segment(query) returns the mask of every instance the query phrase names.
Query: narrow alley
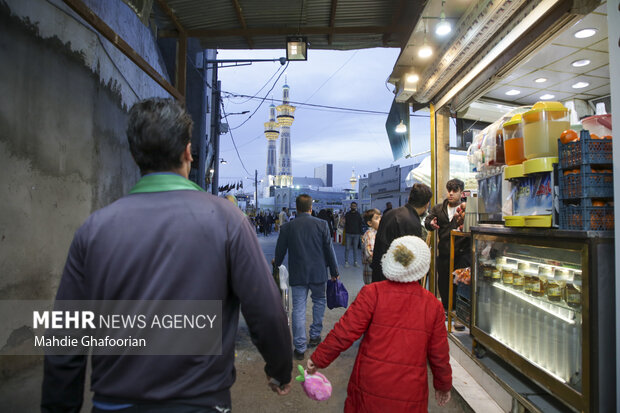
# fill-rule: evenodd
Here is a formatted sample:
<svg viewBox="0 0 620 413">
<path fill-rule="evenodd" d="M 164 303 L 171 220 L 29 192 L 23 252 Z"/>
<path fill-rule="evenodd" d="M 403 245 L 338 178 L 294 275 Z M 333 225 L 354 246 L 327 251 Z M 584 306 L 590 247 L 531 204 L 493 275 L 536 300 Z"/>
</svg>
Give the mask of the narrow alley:
<svg viewBox="0 0 620 413">
<path fill-rule="evenodd" d="M 237 377 L 236 383 L 232 388 L 233 410 L 237 412 L 316 412 L 327 413 L 343 411 L 347 385 L 357 352 L 359 341 L 335 360 L 331 366 L 321 372 L 331 381 L 333 388 L 332 398 L 323 402 L 311 401 L 303 392 L 299 384 L 295 382 L 289 395 L 280 397 L 271 392 L 267 387 L 265 376 L 263 371 L 264 363 L 256 348 L 252 344 L 245 323 L 241 320 L 236 346 L 237 357 L 236 361 Z M 335 243 L 335 249 L 340 267 L 341 280 L 345 285 L 349 293 L 349 303 L 351 303 L 363 285 L 361 267 L 344 268 L 344 246 Z M 432 377 L 429 373 L 429 412 L 455 413 L 464 411 L 457 400 L 455 400 L 456 392 L 452 391 L 453 399 L 444 407 L 437 407 L 432 388 Z M 273 232 L 270 236 L 259 236 L 259 241 L 269 263 L 273 257 L 278 234 Z M 345 309 L 339 308 L 331 310 L 327 309 L 325 314 L 322 339 L 344 313 Z M 311 320 L 311 302 L 308 298 L 307 320 Z M 294 361 L 294 368 L 299 364 L 303 365 L 312 351 L 306 351 L 306 359 L 302 362 Z"/>
</svg>

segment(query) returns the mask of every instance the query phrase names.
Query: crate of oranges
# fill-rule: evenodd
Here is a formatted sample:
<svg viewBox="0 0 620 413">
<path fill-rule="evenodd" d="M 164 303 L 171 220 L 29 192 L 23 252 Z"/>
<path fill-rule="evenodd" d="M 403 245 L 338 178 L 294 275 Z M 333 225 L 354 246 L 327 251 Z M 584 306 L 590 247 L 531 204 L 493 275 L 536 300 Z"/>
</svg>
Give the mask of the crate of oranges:
<svg viewBox="0 0 620 413">
<path fill-rule="evenodd" d="M 588 164 L 612 164 L 612 135 L 600 136 L 594 134 L 590 134 L 588 130 L 583 130 L 578 133 L 570 129 L 562 132 L 561 136 L 558 142 L 559 166 L 563 169 L 569 169 L 573 167 Z"/>
<path fill-rule="evenodd" d="M 592 198 L 609 198 L 613 197 L 613 173 L 611 166 L 589 165 L 580 165 L 582 166 L 571 169 L 559 169 L 559 180 L 560 198 L 565 199 Z"/>
<path fill-rule="evenodd" d="M 613 201 L 604 199 L 589 198 L 586 198 L 574 201 L 563 201 L 560 210 L 560 228 L 568 230 L 599 231 L 609 231 L 614 229 L 614 214 Z"/>
</svg>

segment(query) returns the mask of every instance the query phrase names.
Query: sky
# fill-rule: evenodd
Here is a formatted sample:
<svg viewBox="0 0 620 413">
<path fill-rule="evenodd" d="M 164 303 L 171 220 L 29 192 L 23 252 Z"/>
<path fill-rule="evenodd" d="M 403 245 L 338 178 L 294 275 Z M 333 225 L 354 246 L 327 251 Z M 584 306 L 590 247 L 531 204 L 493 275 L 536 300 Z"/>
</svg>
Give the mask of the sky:
<svg viewBox="0 0 620 413">
<path fill-rule="evenodd" d="M 284 68 L 279 62 L 258 62 L 243 66 L 221 68 L 218 73 L 221 83 L 224 107 L 231 132 L 220 137 L 220 157 L 228 163 L 220 165 L 220 186 L 254 175 L 254 170 L 258 170 L 259 180 L 265 176 L 267 149 L 267 141 L 263 133 L 272 98 L 275 105 L 280 104 L 285 77 L 290 89 L 290 101 L 297 107 L 291 131 L 292 170 L 295 177 L 313 177 L 315 167 L 332 162 L 334 171 L 333 182 L 335 187 L 350 188 L 349 181 L 354 168 L 356 177 L 397 164 L 406 165 L 421 161 L 422 157 L 394 161 L 385 128 L 387 115 L 394 97 L 392 85 L 386 83 L 399 53 L 399 49 L 378 48 L 352 51 L 338 51 L 308 50 L 308 61 L 290 62 L 284 74 L 276 81 Z M 416 154 L 430 149 L 430 120 L 426 118 L 412 117 L 412 152 Z M 259 59 L 278 58 L 284 55 L 285 50 L 218 50 L 217 59 Z M 361 113 L 300 105 L 294 102 L 324 106 L 372 111 L 380 113 Z M 259 97 L 255 99 L 232 96 L 236 94 Z M 267 98 L 257 110 L 263 97 Z M 250 113 L 233 115 L 245 111 Z"/>
</svg>

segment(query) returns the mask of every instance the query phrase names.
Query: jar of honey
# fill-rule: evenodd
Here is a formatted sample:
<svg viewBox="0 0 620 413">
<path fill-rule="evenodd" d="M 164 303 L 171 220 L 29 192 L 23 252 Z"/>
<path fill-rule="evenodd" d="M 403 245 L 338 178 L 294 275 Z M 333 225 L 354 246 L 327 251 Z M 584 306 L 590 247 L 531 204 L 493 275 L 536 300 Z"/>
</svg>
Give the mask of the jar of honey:
<svg viewBox="0 0 620 413">
<path fill-rule="evenodd" d="M 489 282 L 492 278 L 492 274 L 495 268 L 493 261 L 487 260 L 485 260 L 481 262 L 482 266 L 482 270 L 483 278 Z"/>
<path fill-rule="evenodd" d="M 546 291 L 546 283 L 548 278 L 552 277 L 551 267 L 545 266 L 539 266 L 537 275 L 533 277 L 534 279 L 532 283 L 532 295 L 537 297 L 541 297 L 545 295 Z"/>
<path fill-rule="evenodd" d="M 535 264 L 525 263 L 519 263 L 523 265 L 521 270 L 523 274 L 523 289 L 526 294 L 532 295 L 532 290 L 534 287 L 534 281 L 537 277 L 536 276 L 538 273 L 538 269 Z"/>
<path fill-rule="evenodd" d="M 562 276 L 562 270 L 557 268 L 554 270 L 554 274 L 552 278 L 548 279 L 547 286 L 547 297 L 550 301 L 557 302 L 561 301 L 563 294 L 564 284 L 561 280 Z"/>
<path fill-rule="evenodd" d="M 512 265 L 508 264 L 505 264 L 502 268 L 502 283 L 505 285 L 511 286 L 513 285 L 514 273 L 516 269 L 516 267 Z"/>
<path fill-rule="evenodd" d="M 526 264 L 527 266 L 527 263 L 525 263 L 519 262 L 516 268 L 513 273 L 513 283 L 512 285 L 514 289 L 519 290 L 524 290 L 525 278 L 525 277 L 522 264 Z"/>
<path fill-rule="evenodd" d="M 495 266 L 492 273 L 492 281 L 494 281 L 501 282 L 502 278 L 502 271 L 506 261 L 504 257 L 496 259 L 496 261 Z"/>
<path fill-rule="evenodd" d="M 569 306 L 575 308 L 581 308 L 581 272 L 574 271 L 573 278 L 572 282 L 568 282 L 566 285 L 566 301 Z"/>
</svg>

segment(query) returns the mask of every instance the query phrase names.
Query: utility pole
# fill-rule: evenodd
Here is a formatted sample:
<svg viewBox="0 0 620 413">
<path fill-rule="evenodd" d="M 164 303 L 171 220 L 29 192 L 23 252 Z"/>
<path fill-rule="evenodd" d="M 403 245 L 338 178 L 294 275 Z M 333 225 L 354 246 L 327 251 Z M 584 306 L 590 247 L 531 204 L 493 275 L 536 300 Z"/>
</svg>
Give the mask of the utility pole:
<svg viewBox="0 0 620 413">
<path fill-rule="evenodd" d="M 212 167 L 214 171 L 211 180 L 211 193 L 217 196 L 218 195 L 219 175 L 219 157 L 220 135 L 220 98 L 221 82 L 218 81 L 217 64 L 214 64 L 212 69 L 213 73 L 212 80 L 212 104 L 211 108 L 212 112 L 211 124 L 213 149 Z"/>
<path fill-rule="evenodd" d="M 258 173 L 256 169 L 255 170 L 255 178 L 254 183 L 255 189 L 254 193 L 255 201 L 256 214 L 258 215 L 258 209 L 259 205 L 258 204 Z"/>
</svg>

